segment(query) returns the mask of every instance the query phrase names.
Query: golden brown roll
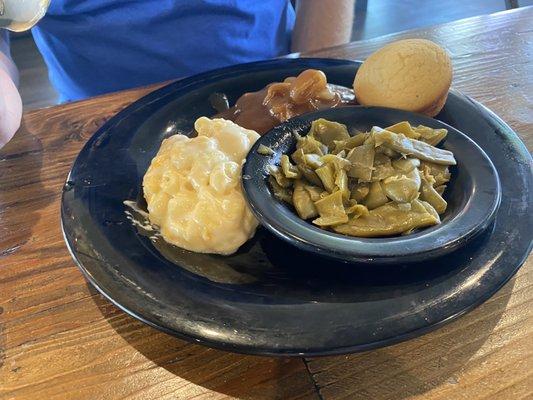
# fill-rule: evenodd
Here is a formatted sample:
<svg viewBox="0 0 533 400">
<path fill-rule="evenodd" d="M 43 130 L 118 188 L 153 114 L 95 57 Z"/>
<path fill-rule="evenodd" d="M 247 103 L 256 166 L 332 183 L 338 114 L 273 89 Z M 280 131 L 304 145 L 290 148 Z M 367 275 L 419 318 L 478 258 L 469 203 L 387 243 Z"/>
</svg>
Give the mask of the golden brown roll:
<svg viewBox="0 0 533 400">
<path fill-rule="evenodd" d="M 431 41 L 422 39 L 406 39 L 389 44 L 369 56 L 359 69 L 354 80 L 354 90 L 358 102 L 363 105 L 388 107 L 423 113 L 430 116 L 434 116 L 439 113 L 445 103 L 452 80 L 452 66 L 450 58 L 445 50 Z"/>
</svg>

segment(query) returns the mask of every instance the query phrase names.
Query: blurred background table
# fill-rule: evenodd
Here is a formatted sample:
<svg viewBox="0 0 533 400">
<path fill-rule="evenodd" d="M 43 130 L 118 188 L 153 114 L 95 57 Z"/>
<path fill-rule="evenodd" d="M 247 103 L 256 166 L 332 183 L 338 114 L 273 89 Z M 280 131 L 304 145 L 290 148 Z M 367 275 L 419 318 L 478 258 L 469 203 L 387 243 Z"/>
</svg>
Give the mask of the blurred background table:
<svg viewBox="0 0 533 400">
<path fill-rule="evenodd" d="M 290 399 L 524 399 L 533 397 L 533 320 L 532 261 L 531 257 L 512 280 L 490 300 L 469 314 L 437 331 L 398 345 L 354 355 L 309 359 L 275 359 L 233 354 L 188 343 L 166 335 L 140 323 L 117 309 L 89 286 L 73 263 L 63 242 L 59 221 L 60 192 L 67 173 L 75 157 L 85 142 L 108 118 L 133 101 L 152 90 L 157 86 L 137 89 L 26 113 L 20 130 L 13 141 L 0 151 L 0 399 L 187 399 L 191 398 Z M 337 58 L 362 59 L 386 43 L 402 38 L 418 37 L 430 39 L 447 48 L 453 58 L 455 73 L 453 86 L 492 109 L 516 130 L 531 151 L 533 147 L 533 8 L 528 7 L 349 44 L 305 55 Z"/>
</svg>

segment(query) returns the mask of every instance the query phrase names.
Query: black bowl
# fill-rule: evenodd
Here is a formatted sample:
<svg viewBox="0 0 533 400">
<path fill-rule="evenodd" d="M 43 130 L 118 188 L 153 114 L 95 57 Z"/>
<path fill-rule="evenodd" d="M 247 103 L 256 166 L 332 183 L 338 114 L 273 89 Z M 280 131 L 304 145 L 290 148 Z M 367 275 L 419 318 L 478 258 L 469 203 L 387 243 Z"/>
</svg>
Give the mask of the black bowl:
<svg viewBox="0 0 533 400">
<path fill-rule="evenodd" d="M 294 118 L 270 131 L 259 139 L 249 153 L 243 169 L 243 187 L 252 211 L 264 226 L 279 237 L 304 250 L 349 262 L 400 263 L 420 261 L 444 255 L 456 249 L 486 229 L 492 221 L 500 203 L 501 191 L 498 174 L 489 158 L 477 144 L 465 135 L 452 127 L 429 117 L 405 111 L 380 107 L 353 106 L 315 112 Z M 300 218 L 290 206 L 274 197 L 267 180 L 269 164 L 279 164 L 281 154 L 290 154 L 295 150 L 296 140 L 293 131 L 305 136 L 308 131 L 312 121 L 322 118 L 346 124 L 350 130 L 368 131 L 374 125 L 385 127 L 401 121 L 408 121 L 414 125 L 422 124 L 434 128 L 447 128 L 448 135 L 441 147 L 454 152 L 458 165 L 451 168 L 452 178 L 444 196 L 449 204 L 440 224 L 410 235 L 384 238 L 357 238 L 326 231 Z M 258 154 L 257 148 L 261 145 L 269 146 L 274 152 L 272 156 Z"/>
</svg>

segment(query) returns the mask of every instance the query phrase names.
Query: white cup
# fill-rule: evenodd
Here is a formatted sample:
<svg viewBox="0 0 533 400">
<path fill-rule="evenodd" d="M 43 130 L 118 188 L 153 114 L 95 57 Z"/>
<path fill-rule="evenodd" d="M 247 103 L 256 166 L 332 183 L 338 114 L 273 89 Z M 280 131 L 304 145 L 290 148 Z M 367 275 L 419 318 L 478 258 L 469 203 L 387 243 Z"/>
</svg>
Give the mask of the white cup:
<svg viewBox="0 0 533 400">
<path fill-rule="evenodd" d="M 21 32 L 32 28 L 45 14 L 50 4 L 50 0 L 0 0 L 0 30 L 2 28 L 17 32 Z"/>
</svg>

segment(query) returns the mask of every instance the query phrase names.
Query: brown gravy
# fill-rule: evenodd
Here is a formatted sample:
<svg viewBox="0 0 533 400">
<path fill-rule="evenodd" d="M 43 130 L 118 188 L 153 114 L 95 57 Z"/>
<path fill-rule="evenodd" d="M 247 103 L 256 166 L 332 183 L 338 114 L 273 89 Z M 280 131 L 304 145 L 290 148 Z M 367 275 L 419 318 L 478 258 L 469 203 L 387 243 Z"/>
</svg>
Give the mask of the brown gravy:
<svg viewBox="0 0 533 400">
<path fill-rule="evenodd" d="M 234 106 L 217 114 L 215 117 L 228 119 L 245 128 L 254 130 L 262 135 L 281 123 L 295 116 L 318 110 L 336 107 L 347 104 L 355 104 L 355 97 L 353 91 L 345 87 L 327 83 L 326 76 L 322 71 L 309 69 L 304 71 L 296 77 L 288 77 L 282 82 L 275 82 L 256 92 L 246 93 L 239 98 Z"/>
</svg>

